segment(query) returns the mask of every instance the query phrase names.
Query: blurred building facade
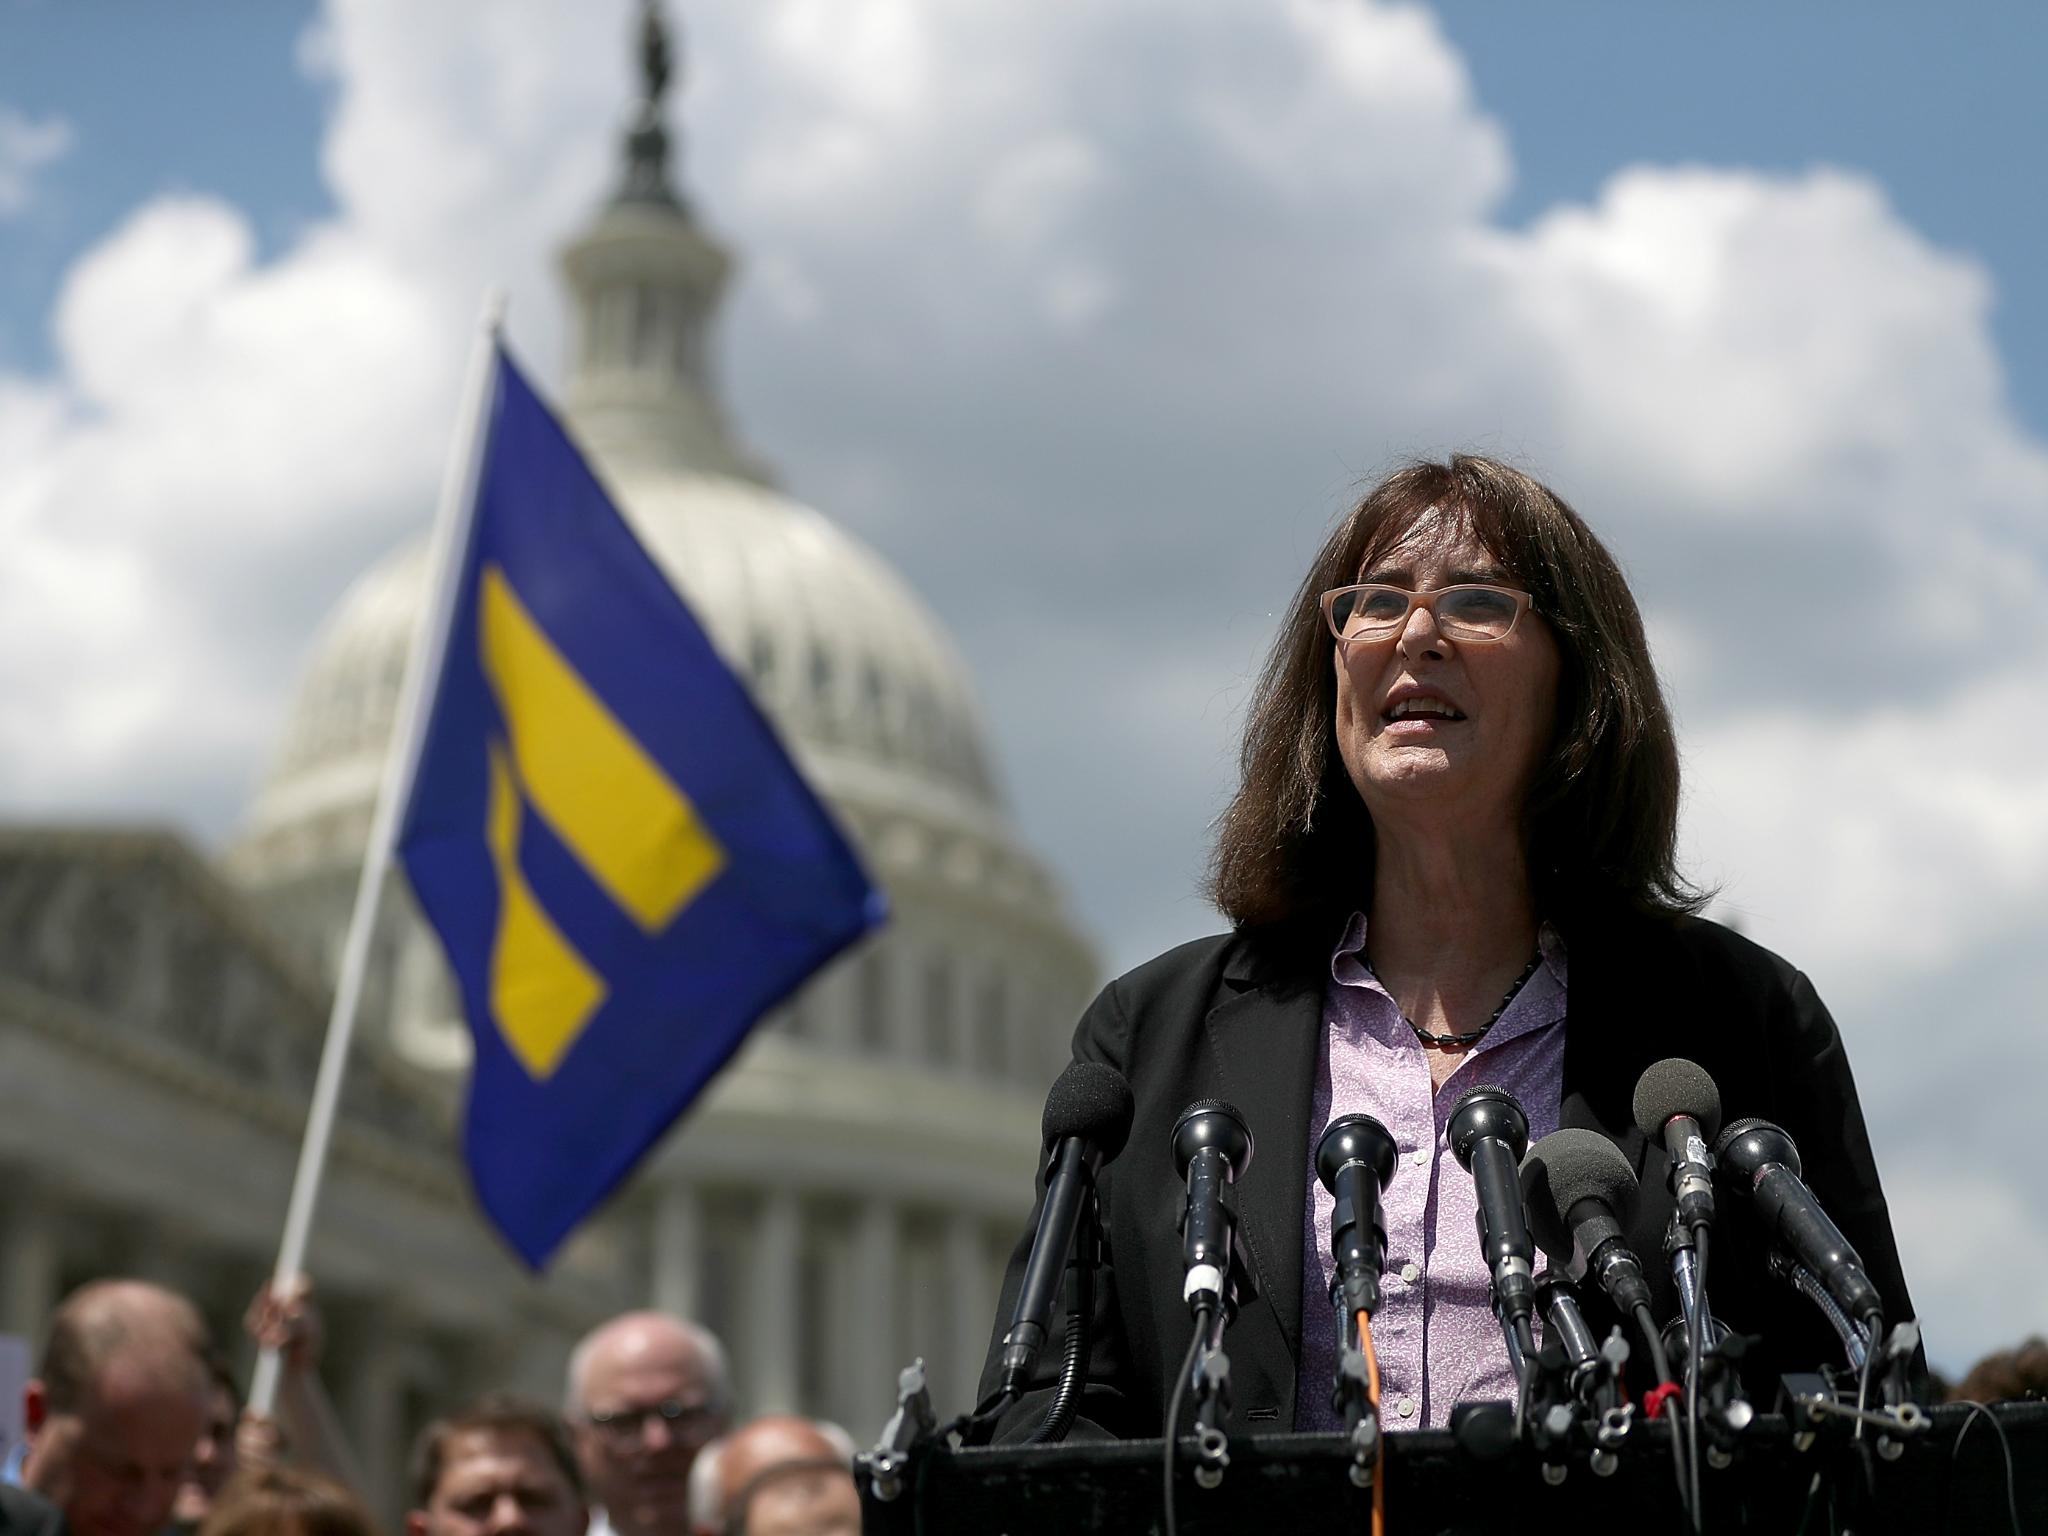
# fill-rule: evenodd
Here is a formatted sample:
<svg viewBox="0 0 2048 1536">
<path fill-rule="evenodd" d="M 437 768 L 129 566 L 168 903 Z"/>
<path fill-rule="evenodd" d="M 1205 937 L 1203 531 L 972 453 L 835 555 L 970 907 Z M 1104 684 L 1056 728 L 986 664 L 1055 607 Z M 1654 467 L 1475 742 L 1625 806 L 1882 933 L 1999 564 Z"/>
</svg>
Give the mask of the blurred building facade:
<svg viewBox="0 0 2048 1536">
<path fill-rule="evenodd" d="M 895 1368 L 923 1354 L 945 1407 L 966 1407 L 989 1332 L 1002 1262 L 1027 1215 L 1041 1104 L 1098 971 L 1050 876 L 1007 820 L 965 666 L 936 619 L 880 558 L 820 513 L 786 496 L 728 428 L 715 380 L 714 323 L 732 263 L 676 187 L 660 110 L 670 71 L 666 36 L 650 8 L 641 44 L 642 90 L 616 191 L 562 256 L 575 337 L 564 414 L 618 505 L 758 699 L 889 893 L 893 916 L 884 932 L 825 971 L 765 1028 L 545 1278 L 531 1277 L 475 1216 L 453 1149 L 469 1042 L 442 959 L 400 879 L 387 892 L 333 1176 L 309 1263 L 334 1314 L 330 1377 L 382 1492 L 395 1491 L 405 1437 L 430 1413 L 487 1384 L 553 1395 L 576 1332 L 619 1306 L 652 1303 L 701 1319 L 729 1342 L 743 1408 L 822 1413 L 871 1438 L 891 1405 Z M 218 873 L 169 835 L 97 829 L 0 832 L 0 1326 L 26 1332 L 56 1294 L 90 1274 L 141 1271 L 187 1288 L 228 1332 L 271 1259 L 410 638 L 427 579 L 425 534 L 360 577 L 325 624 L 284 725 L 279 753 Z"/>
</svg>

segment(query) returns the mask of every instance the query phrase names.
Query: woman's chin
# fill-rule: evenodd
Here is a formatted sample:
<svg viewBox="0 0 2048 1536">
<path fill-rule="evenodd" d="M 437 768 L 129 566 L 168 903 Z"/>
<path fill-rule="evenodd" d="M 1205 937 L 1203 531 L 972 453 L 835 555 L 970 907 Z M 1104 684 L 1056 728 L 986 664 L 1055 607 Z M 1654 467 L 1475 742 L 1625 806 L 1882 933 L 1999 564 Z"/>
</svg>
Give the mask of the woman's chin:
<svg viewBox="0 0 2048 1536">
<path fill-rule="evenodd" d="M 1369 804 L 1375 792 L 1405 795 L 1437 793 L 1449 787 L 1458 775 L 1458 760 L 1445 746 L 1435 743 L 1377 744 L 1366 766 L 1365 782 L 1358 786 Z"/>
</svg>

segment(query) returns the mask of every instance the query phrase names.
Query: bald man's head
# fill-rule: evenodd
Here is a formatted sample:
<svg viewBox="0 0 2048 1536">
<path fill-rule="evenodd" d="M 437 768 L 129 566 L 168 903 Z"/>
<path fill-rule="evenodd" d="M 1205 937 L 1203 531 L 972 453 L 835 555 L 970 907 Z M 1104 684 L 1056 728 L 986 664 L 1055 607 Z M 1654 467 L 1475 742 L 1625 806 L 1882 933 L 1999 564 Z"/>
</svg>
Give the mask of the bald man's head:
<svg viewBox="0 0 2048 1536">
<path fill-rule="evenodd" d="M 205 1424 L 210 1383 L 203 1358 L 206 1331 L 198 1313 L 184 1297 L 143 1281 L 117 1280 L 90 1283 L 65 1299 L 52 1318 L 37 1377 L 27 1385 L 24 1406 L 30 1441 L 22 1482 L 62 1507 L 74 1536 L 150 1536 L 164 1526 Z"/>
<path fill-rule="evenodd" d="M 574 1431 L 578 1456 L 595 1502 L 603 1506 L 619 1536 L 672 1536 L 687 1529 L 687 1485 L 690 1468 L 702 1446 L 726 1428 L 729 1400 L 724 1353 L 713 1336 L 703 1329 L 658 1312 L 632 1312 L 614 1319 L 593 1331 L 572 1353 L 568 1375 L 566 1413 Z"/>
<path fill-rule="evenodd" d="M 754 1420 L 708 1448 L 693 1478 L 693 1513 L 699 1532 L 729 1532 L 736 1536 L 857 1536 L 860 1525 L 859 1498 L 850 1472 L 851 1446 L 839 1429 L 796 1416 L 770 1415 Z"/>
<path fill-rule="evenodd" d="M 205 1379 L 207 1329 L 191 1301 L 160 1286 L 138 1280 L 112 1279 L 91 1282 L 70 1293 L 52 1315 L 38 1371 L 50 1413 L 75 1413 L 99 1374 L 117 1360 L 137 1369 Z"/>
</svg>

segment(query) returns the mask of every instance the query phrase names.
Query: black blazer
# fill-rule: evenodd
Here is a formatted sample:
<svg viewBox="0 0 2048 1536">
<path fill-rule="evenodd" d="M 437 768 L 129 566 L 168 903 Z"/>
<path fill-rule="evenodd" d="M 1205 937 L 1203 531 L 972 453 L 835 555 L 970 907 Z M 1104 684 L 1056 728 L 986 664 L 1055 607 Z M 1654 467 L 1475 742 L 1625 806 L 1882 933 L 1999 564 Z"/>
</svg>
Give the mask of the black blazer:
<svg viewBox="0 0 2048 1536">
<path fill-rule="evenodd" d="M 1114 1066 L 1130 1080 L 1137 1107 L 1128 1146 L 1099 1176 L 1108 1254 L 1100 1281 L 1082 1427 L 1128 1438 L 1160 1433 L 1166 1391 L 1191 1331 L 1177 1228 L 1185 1193 L 1170 1160 L 1170 1128 L 1192 1100 L 1221 1097 L 1242 1111 L 1254 1136 L 1254 1157 L 1238 1188 L 1239 1242 L 1254 1290 L 1224 1338 L 1232 1369 L 1232 1429 L 1292 1429 L 1302 1328 L 1302 1221 L 1311 1144 L 1322 1128 L 1308 1123 L 1333 929 L 1239 933 L 1184 944 L 1108 985 L 1079 1022 L 1074 1055 Z M 1660 1323 L 1679 1310 L 1661 1243 L 1672 1209 L 1663 1154 L 1633 1127 L 1632 1095 L 1643 1068 L 1674 1054 L 1696 1060 L 1718 1084 L 1725 1122 L 1754 1115 L 1780 1124 L 1798 1143 L 1807 1181 L 1864 1260 L 1893 1320 L 1913 1315 L 1855 1090 L 1836 1027 L 1805 977 L 1780 958 L 1711 921 L 1609 912 L 1559 922 L 1570 963 L 1560 1125 L 1596 1129 L 1616 1141 L 1635 1168 L 1644 1188 L 1628 1237 L 1653 1285 Z M 1839 1360 L 1839 1345 L 1811 1304 L 1767 1277 L 1761 1239 L 1747 1213 L 1724 1192 L 1710 1253 L 1709 1296 L 1717 1318 L 1766 1342 L 1745 1373 L 1766 1404 L 1777 1373 Z M 1057 1318 L 1035 1391 L 1003 1414 L 998 1439 L 1021 1438 L 1042 1418 L 1060 1357 Z M 985 1398 L 999 1382 L 999 1349 L 1036 1223 L 1036 1212 L 1010 1263 L 981 1390 Z M 1600 1295 L 1584 1296 L 1588 1320 L 1602 1335 L 1616 1318 Z M 1320 1306 L 1305 1326 L 1335 1326 Z"/>
<path fill-rule="evenodd" d="M 61 1512 L 43 1499 L 21 1488 L 0 1484 L 0 1536 L 65 1536 L 67 1527 Z"/>
</svg>

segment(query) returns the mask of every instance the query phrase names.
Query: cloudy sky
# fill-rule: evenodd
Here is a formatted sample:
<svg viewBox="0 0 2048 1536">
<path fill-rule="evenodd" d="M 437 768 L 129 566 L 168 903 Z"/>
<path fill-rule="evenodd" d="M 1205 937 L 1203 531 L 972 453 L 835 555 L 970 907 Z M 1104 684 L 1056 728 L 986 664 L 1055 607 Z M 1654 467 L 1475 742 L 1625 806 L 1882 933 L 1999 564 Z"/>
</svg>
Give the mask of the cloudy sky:
<svg viewBox="0 0 2048 1536">
<path fill-rule="evenodd" d="M 1692 867 L 1724 890 L 1716 911 L 1809 970 L 1848 1037 L 1935 1359 L 1952 1368 L 2048 1323 L 2048 1192 L 2023 1176 L 2048 1034 L 2036 1026 L 2048 912 L 2048 324 L 2041 9 L 1883 6 L 1789 18 L 1778 8 L 1386 6 L 1339 0 L 1196 8 L 1161 0 L 1050 7 L 1024 0 L 689 0 L 679 132 L 694 200 L 746 261 L 725 319 L 724 371 L 736 421 L 796 494 L 832 513 L 901 567 L 953 629 L 976 674 L 1015 813 L 1117 968 L 1215 923 L 1193 892 L 1207 824 L 1228 791 L 1237 714 L 1276 611 L 1346 497 L 1403 456 L 1469 446 L 1511 457 L 1558 485 L 1622 556 L 1642 596 L 1685 736 Z M 0 0 L 0 814 L 169 820 L 217 846 L 251 791 L 313 629 L 354 571 L 424 523 L 445 445 L 456 371 L 482 285 L 510 286 L 515 341 L 543 379 L 558 379 L 562 334 L 551 256 L 605 187 L 629 79 L 625 0 L 94 3 Z"/>
</svg>

